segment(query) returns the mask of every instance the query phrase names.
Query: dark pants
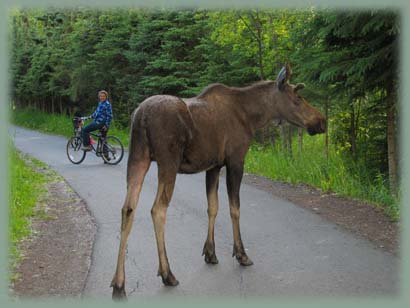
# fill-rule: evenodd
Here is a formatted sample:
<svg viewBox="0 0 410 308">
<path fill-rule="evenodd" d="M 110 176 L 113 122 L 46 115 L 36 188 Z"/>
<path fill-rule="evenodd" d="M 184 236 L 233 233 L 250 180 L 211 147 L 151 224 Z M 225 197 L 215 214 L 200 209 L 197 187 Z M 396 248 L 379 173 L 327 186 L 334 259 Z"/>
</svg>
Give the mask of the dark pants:
<svg viewBox="0 0 410 308">
<path fill-rule="evenodd" d="M 83 145 L 85 146 L 89 146 L 90 144 L 90 135 L 89 133 L 96 130 L 101 129 L 104 125 L 103 123 L 99 124 L 93 122 L 83 128 L 82 131 Z"/>
</svg>

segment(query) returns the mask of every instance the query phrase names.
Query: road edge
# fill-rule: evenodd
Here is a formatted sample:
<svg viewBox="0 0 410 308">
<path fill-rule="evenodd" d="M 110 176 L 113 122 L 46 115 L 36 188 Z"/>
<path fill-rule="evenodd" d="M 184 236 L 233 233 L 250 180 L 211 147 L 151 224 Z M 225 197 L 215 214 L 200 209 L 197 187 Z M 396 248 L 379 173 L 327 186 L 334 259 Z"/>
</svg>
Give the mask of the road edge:
<svg viewBox="0 0 410 308">
<path fill-rule="evenodd" d="M 66 179 L 50 166 L 44 163 L 43 167 L 34 167 L 35 172 L 46 173 L 52 180 L 46 184 L 47 194 L 44 199 L 40 201 L 38 206 L 44 213 L 43 217 L 33 219 L 32 224 L 33 233 L 22 242 L 21 246 L 24 256 L 13 272 L 19 272 L 20 278 L 10 284 L 10 296 L 20 298 L 55 297 L 82 297 L 87 283 L 92 263 L 95 239 L 97 234 L 98 228 L 96 221 L 87 204 L 70 185 Z M 49 280 L 54 277 L 53 281 Z"/>
</svg>

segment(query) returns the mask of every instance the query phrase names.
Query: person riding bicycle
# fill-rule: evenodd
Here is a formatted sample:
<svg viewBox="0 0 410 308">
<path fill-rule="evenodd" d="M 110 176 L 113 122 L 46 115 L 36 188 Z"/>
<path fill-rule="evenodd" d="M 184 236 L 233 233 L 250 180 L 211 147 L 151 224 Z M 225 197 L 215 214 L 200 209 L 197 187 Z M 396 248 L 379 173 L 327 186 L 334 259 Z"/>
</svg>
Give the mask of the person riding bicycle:
<svg viewBox="0 0 410 308">
<path fill-rule="evenodd" d="M 93 122 L 86 126 L 82 129 L 83 149 L 85 151 L 91 151 L 92 149 L 90 142 L 90 132 L 94 131 L 99 129 L 103 131 L 108 131 L 113 116 L 111 104 L 108 100 L 108 92 L 104 90 L 98 91 L 98 96 L 99 102 L 97 107 L 93 114 L 89 117 L 93 119 Z"/>
</svg>

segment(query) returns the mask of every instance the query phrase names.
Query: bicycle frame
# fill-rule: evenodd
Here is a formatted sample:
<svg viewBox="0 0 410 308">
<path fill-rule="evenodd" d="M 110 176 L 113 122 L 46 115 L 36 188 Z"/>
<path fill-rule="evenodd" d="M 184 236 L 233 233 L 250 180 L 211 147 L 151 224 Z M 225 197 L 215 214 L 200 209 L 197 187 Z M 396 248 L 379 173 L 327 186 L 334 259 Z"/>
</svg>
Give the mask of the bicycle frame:
<svg viewBox="0 0 410 308">
<path fill-rule="evenodd" d="M 92 149 L 98 157 L 102 155 L 103 151 L 104 141 L 105 141 L 105 137 L 102 137 L 101 134 L 97 134 L 92 132 L 90 132 L 90 136 L 95 137 L 97 140 L 97 146 L 96 146 L 93 144 L 91 144 Z"/>
</svg>

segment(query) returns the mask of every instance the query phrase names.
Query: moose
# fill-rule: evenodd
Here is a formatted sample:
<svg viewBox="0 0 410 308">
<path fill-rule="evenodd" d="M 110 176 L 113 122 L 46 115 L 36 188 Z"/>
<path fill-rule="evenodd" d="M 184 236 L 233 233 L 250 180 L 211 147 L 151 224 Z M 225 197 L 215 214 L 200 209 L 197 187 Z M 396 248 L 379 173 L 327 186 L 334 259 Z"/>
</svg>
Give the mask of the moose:
<svg viewBox="0 0 410 308">
<path fill-rule="evenodd" d="M 298 92 L 304 88 L 304 84 L 290 84 L 291 68 L 287 63 L 280 71 L 275 81 L 260 81 L 243 88 L 230 87 L 217 83 L 207 86 L 198 96 L 191 98 L 183 98 L 167 95 L 155 95 L 144 100 L 134 111 L 131 117 L 131 124 L 129 154 L 127 166 L 127 191 L 125 201 L 121 211 L 121 234 L 116 271 L 111 283 L 113 299 L 126 298 L 125 285 L 125 259 L 127 238 L 132 227 L 134 215 L 145 176 L 152 161 L 156 161 L 158 168 L 158 184 L 156 197 L 151 212 L 154 227 L 159 259 L 158 275 L 166 286 L 177 286 L 178 282 L 170 268 L 165 247 L 164 232 L 167 209 L 172 196 L 177 174 L 189 174 L 206 171 L 206 189 L 208 208 L 207 212 L 209 221 L 207 237 L 203 249 L 204 261 L 209 264 L 217 264 L 218 260 L 215 252 L 214 229 L 215 220 L 218 210 L 218 190 L 220 169 L 226 166 L 226 181 L 233 232 L 233 254 L 241 266 L 248 266 L 254 264 L 246 253 L 241 238 L 239 221 L 240 215 L 240 187 L 243 174 L 245 156 L 250 146 L 255 131 L 263 127 L 273 120 L 285 120 L 292 124 L 305 129 L 311 135 L 326 132 L 326 121 L 322 114 L 305 100 Z"/>
</svg>

